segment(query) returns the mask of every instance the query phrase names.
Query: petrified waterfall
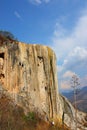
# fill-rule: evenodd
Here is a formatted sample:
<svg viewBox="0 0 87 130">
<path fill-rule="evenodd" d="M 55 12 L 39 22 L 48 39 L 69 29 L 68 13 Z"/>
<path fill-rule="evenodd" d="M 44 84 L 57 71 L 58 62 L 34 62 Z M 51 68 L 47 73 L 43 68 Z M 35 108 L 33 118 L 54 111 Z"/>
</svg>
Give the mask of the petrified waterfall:
<svg viewBox="0 0 87 130">
<path fill-rule="evenodd" d="M 49 48 L 45 46 L 37 45 L 24 44 L 19 42 L 20 43 L 9 43 L 0 47 L 0 82 L 3 87 L 8 91 L 11 96 L 16 102 L 17 103 L 23 107 L 25 111 L 31 110 L 34 111 L 34 110 L 37 111 L 43 115 L 46 115 L 48 119 L 49 118 L 54 118 L 57 114 L 58 110 L 57 106 L 58 94 L 57 96 L 58 89 L 56 65 L 56 58 L 54 52 Z"/>
<path fill-rule="evenodd" d="M 68 101 L 67 99 L 59 95 L 58 88 L 57 71 L 56 62 L 56 58 L 55 54 L 52 49 L 48 47 L 40 45 L 30 44 L 25 44 L 20 42 L 12 41 L 13 42 L 7 41 L 3 41 L 0 45 L 0 90 L 2 90 L 12 98 L 16 104 L 21 106 L 24 110 L 26 114 L 29 111 L 33 111 L 38 113 L 43 119 L 47 120 L 58 121 L 56 120 L 63 122 L 62 121 L 69 127 L 73 130 L 75 130 L 76 125 L 75 122 L 75 110 L 72 106 Z M 86 116 L 87 115 L 81 112 L 77 112 L 77 121 L 78 119 L 77 126 L 78 130 L 83 129 L 81 130 L 86 130 L 87 128 L 84 124 L 86 124 L 87 122 L 85 118 Z"/>
</svg>

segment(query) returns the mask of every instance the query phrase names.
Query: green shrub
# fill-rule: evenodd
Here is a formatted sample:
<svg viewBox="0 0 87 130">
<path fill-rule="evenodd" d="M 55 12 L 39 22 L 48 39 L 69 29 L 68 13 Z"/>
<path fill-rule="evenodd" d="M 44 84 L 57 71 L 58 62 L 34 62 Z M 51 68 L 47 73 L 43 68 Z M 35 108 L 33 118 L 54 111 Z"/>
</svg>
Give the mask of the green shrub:
<svg viewBox="0 0 87 130">
<path fill-rule="evenodd" d="M 35 113 L 33 112 L 28 112 L 28 114 L 26 116 L 25 114 L 23 118 L 25 119 L 23 120 L 30 121 L 35 121 L 36 120 L 35 115 Z"/>
</svg>

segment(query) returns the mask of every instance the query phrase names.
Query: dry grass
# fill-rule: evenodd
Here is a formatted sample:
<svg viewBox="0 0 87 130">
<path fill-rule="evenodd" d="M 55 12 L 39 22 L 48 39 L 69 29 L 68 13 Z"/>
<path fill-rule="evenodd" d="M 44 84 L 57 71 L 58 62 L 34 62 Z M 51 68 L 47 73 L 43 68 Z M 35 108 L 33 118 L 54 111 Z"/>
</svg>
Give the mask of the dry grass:
<svg viewBox="0 0 87 130">
<path fill-rule="evenodd" d="M 0 130 L 69 130 L 65 125 L 63 126 L 58 124 L 55 126 L 54 126 L 48 122 L 46 122 L 42 120 L 38 117 L 39 116 L 33 113 L 29 113 L 29 115 L 25 116 L 25 115 L 22 108 L 18 107 L 17 105 L 15 106 L 13 102 L 7 97 L 6 96 L 2 96 L 0 99 Z"/>
</svg>

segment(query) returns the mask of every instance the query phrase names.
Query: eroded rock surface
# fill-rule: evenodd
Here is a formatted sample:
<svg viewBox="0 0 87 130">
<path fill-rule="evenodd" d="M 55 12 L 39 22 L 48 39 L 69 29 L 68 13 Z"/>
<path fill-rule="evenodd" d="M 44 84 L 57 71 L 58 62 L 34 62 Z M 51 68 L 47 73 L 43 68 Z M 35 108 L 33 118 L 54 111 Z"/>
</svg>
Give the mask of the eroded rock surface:
<svg viewBox="0 0 87 130">
<path fill-rule="evenodd" d="M 87 115 L 84 113 L 75 109 L 72 105 L 68 100 L 68 99 L 61 95 L 60 96 L 60 100 L 61 108 L 62 112 L 61 110 L 62 116 L 62 122 L 66 124 L 70 129 L 71 127 L 71 130 L 87 130 Z"/>
<path fill-rule="evenodd" d="M 70 128 L 70 122 L 72 118 L 73 125 L 71 125 L 71 129 L 75 128 L 75 118 L 73 118 L 75 114 L 75 110 L 74 109 L 65 98 L 59 96 L 58 87 L 57 73 L 56 64 L 56 57 L 54 52 L 48 47 L 40 45 L 36 45 L 26 44 L 19 42 L 14 42 L 16 41 L 10 42 L 11 41 L 7 42 L 3 42 L 3 44 L 0 44 L 0 91 L 5 90 L 5 93 L 9 94 L 14 101 L 24 109 L 25 113 L 29 111 L 33 111 L 38 113 L 43 119 L 48 120 L 53 120 L 53 121 L 57 120 L 57 119 L 62 121 L 60 122 L 67 124 Z M 81 129 L 85 130 L 87 128 L 82 126 L 84 125 L 80 123 L 82 122 L 80 121 L 87 121 L 83 119 L 87 116 L 84 114 L 78 114 L 78 124 L 80 124 Z"/>
<path fill-rule="evenodd" d="M 44 116 L 48 119 L 51 118 L 55 118 L 58 112 L 57 105 L 57 97 L 58 99 L 57 90 L 58 90 L 57 85 L 57 79 L 56 62 L 56 58 L 54 52 L 49 48 L 45 46 L 37 45 L 33 45 L 21 43 L 16 43 L 14 42 L 12 43 L 2 44 L 4 45 L 0 46 L 0 82 L 3 87 L 7 90 L 16 103 L 20 105 L 24 108 L 25 112 L 28 112 L 29 110 L 36 111 Z"/>
</svg>

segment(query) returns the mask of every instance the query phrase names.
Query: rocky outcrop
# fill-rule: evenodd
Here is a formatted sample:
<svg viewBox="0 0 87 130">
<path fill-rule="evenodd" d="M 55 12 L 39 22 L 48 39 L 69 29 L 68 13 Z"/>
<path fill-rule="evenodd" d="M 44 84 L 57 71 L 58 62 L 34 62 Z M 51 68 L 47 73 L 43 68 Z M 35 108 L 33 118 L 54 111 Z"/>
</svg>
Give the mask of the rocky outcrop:
<svg viewBox="0 0 87 130">
<path fill-rule="evenodd" d="M 61 107 L 62 113 L 61 111 L 62 115 L 62 123 L 64 123 L 72 130 L 87 130 L 87 115 L 84 113 L 75 109 L 72 105 L 67 99 L 68 98 L 63 97 L 65 96 L 60 95 L 60 101 Z"/>
<path fill-rule="evenodd" d="M 62 124 L 63 122 L 68 125 L 66 126 L 70 126 L 70 124 L 71 118 L 73 121 L 73 125 L 71 125 L 72 130 L 75 126 L 75 118 L 72 118 L 75 114 L 74 109 L 64 97 L 60 97 L 58 90 L 57 72 L 56 65 L 56 57 L 54 52 L 48 47 L 40 45 L 36 45 L 26 44 L 19 42 L 14 42 L 16 41 L 10 42 L 11 41 L 7 42 L 3 42 L 3 44 L 0 44 L 0 90 L 4 90 L 5 93 L 9 94 L 14 101 L 24 109 L 25 113 L 30 112 L 28 111 L 33 111 L 39 114 L 39 116 L 46 120 L 53 121 L 60 120 Z M 81 121 L 84 121 L 85 114 L 81 114 L 78 118 L 79 125 Z M 83 127 L 82 125 L 81 123 L 81 127 Z M 85 130 L 85 126 L 84 129 Z"/>
</svg>

